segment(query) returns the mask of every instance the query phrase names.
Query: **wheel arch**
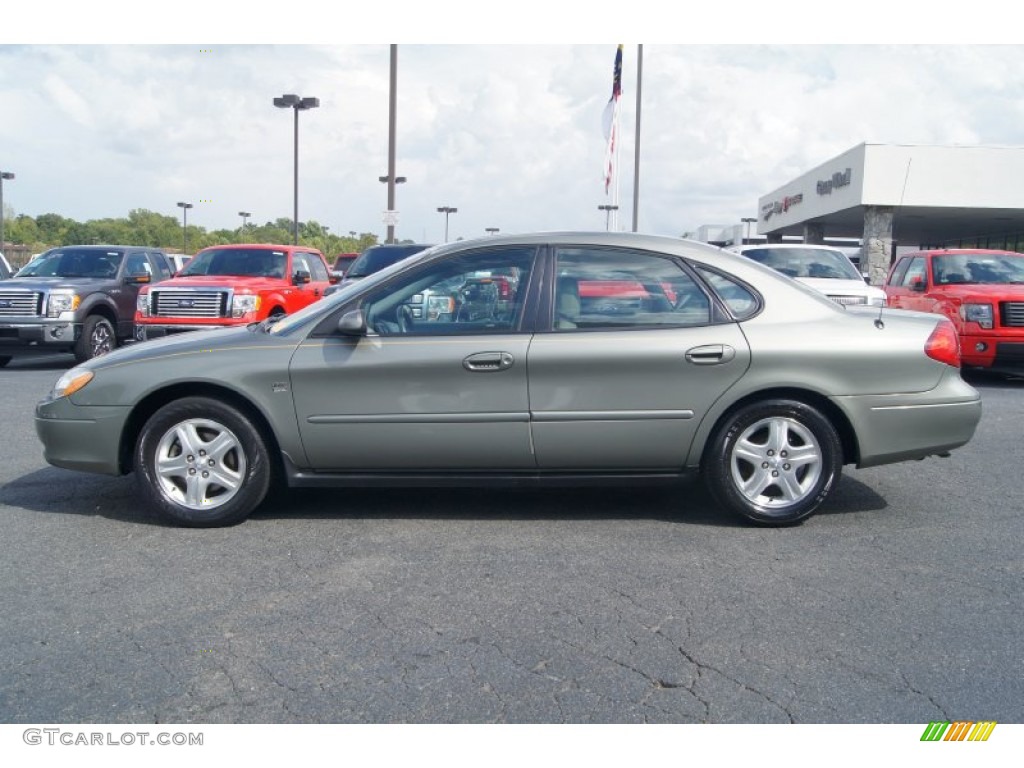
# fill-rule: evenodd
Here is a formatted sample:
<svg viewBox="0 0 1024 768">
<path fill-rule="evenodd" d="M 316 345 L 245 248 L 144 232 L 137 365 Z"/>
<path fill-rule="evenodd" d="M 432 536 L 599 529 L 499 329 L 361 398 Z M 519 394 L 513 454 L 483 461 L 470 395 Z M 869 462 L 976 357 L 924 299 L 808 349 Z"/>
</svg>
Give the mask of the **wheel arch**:
<svg viewBox="0 0 1024 768">
<path fill-rule="evenodd" d="M 81 321 L 83 325 L 89 316 L 99 316 L 109 321 L 112 325 L 115 335 L 119 332 L 119 319 L 115 308 L 103 301 L 97 301 L 90 306 L 82 315 Z"/>
<path fill-rule="evenodd" d="M 122 430 L 118 456 L 121 475 L 133 471 L 133 458 L 135 446 L 144 426 L 151 416 L 164 406 L 174 401 L 188 397 L 207 397 L 224 402 L 238 409 L 250 420 L 266 442 L 272 468 L 272 484 L 283 476 L 283 463 L 279 444 L 264 413 L 249 399 L 232 389 L 214 384 L 200 382 L 175 384 L 151 393 L 141 400 L 133 409 Z"/>
<path fill-rule="evenodd" d="M 716 419 L 702 450 L 700 462 L 704 465 L 714 436 L 731 417 L 741 409 L 751 404 L 771 400 L 790 400 L 803 403 L 820 411 L 829 421 L 838 434 L 843 454 L 843 465 L 855 463 L 859 460 L 859 445 L 854 429 L 846 414 L 826 396 L 812 390 L 793 387 L 780 387 L 761 390 L 753 392 L 734 402 Z"/>
</svg>

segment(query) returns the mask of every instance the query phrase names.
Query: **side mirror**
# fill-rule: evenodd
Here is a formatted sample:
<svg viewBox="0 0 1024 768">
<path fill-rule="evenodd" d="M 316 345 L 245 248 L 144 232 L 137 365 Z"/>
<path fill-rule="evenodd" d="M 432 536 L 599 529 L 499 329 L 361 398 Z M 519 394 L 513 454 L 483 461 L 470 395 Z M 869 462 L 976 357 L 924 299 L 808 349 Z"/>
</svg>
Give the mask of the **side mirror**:
<svg viewBox="0 0 1024 768">
<path fill-rule="evenodd" d="M 917 278 L 913 278 L 910 284 L 910 289 L 915 292 L 925 292 L 926 286 L 925 282 L 922 278 L 918 277 Z"/>
<path fill-rule="evenodd" d="M 351 336 L 365 336 L 367 332 L 367 327 L 365 315 L 362 309 L 350 311 L 341 316 L 338 322 L 337 329 L 342 335 Z"/>
<path fill-rule="evenodd" d="M 311 282 L 311 276 L 310 271 L 299 269 L 295 271 L 293 278 L 293 283 L 297 285 L 305 284 Z"/>
<path fill-rule="evenodd" d="M 152 283 L 151 275 L 147 272 L 142 272 L 131 273 L 126 276 L 125 281 L 128 284 L 134 284 L 136 285 Z"/>
</svg>

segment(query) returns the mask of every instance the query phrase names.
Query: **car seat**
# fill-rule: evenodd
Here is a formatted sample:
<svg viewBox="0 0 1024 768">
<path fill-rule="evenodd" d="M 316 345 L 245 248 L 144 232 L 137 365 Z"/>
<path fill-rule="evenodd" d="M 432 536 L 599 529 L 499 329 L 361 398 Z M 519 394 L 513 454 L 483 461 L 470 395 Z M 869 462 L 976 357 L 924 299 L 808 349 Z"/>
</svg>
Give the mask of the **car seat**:
<svg viewBox="0 0 1024 768">
<path fill-rule="evenodd" d="M 569 329 L 576 328 L 581 311 L 581 305 L 579 295 L 579 287 L 576 279 L 567 277 L 560 277 L 557 282 L 556 291 L 555 318 L 555 328 L 562 329 Z"/>
</svg>

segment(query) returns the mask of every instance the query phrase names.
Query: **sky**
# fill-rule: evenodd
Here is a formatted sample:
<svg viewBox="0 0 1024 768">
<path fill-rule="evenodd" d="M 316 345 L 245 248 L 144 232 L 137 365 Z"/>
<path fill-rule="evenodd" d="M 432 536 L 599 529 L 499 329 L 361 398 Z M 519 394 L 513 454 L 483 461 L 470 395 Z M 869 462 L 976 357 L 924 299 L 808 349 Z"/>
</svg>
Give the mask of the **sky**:
<svg viewBox="0 0 1024 768">
<path fill-rule="evenodd" d="M 396 175 L 408 178 L 396 191 L 397 238 L 436 243 L 445 238 L 445 206 L 459 209 L 448 216 L 449 239 L 484 236 L 488 227 L 505 233 L 604 229 L 608 218 L 598 205 L 619 204 L 617 228 L 631 230 L 636 198 L 638 231 L 675 236 L 757 215 L 758 198 L 860 143 L 1024 146 L 1024 46 L 1000 42 L 1003 13 L 974 2 L 970 16 L 952 4 L 946 29 L 943 3 L 929 5 L 930 21 L 870 0 L 827 22 L 820 3 L 718 3 L 714 9 L 666 15 L 667 3 L 484 3 L 388 4 L 359 12 L 312 2 L 250 3 L 231 13 L 187 0 L 140 17 L 137 3 L 100 2 L 4 10 L 0 36 L 0 170 L 17 174 L 3 185 L 4 203 L 16 214 L 56 213 L 80 221 L 124 216 L 137 207 L 180 217 L 179 201 L 193 203 L 188 222 L 209 229 L 238 228 L 241 211 L 251 212 L 250 224 L 293 215 L 294 112 L 273 107 L 273 97 L 289 93 L 320 98 L 320 107 L 299 114 L 299 219 L 319 221 L 334 233 L 385 233 L 386 186 L 377 179 L 388 174 L 389 44 L 397 43 Z M 611 93 L 617 38 L 623 45 L 619 164 L 610 194 L 605 194 L 603 113 Z M 641 121 L 637 134 L 638 40 L 643 43 Z M 636 141 L 639 145 L 639 187 L 634 188 Z"/>
</svg>

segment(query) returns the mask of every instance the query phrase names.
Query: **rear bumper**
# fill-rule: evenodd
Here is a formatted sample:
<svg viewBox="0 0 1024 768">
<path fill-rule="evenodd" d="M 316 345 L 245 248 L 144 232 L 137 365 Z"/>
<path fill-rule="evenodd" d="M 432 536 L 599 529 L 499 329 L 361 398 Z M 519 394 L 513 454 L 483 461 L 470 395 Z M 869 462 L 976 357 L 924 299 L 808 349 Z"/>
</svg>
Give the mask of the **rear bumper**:
<svg viewBox="0 0 1024 768">
<path fill-rule="evenodd" d="M 856 466 L 866 467 L 945 454 L 967 443 L 973 436 L 981 417 L 982 409 L 980 393 L 960 378 L 959 372 L 951 368 L 935 389 L 924 393 L 837 397 L 832 399 L 848 416 L 858 437 L 859 448 Z"/>
</svg>

